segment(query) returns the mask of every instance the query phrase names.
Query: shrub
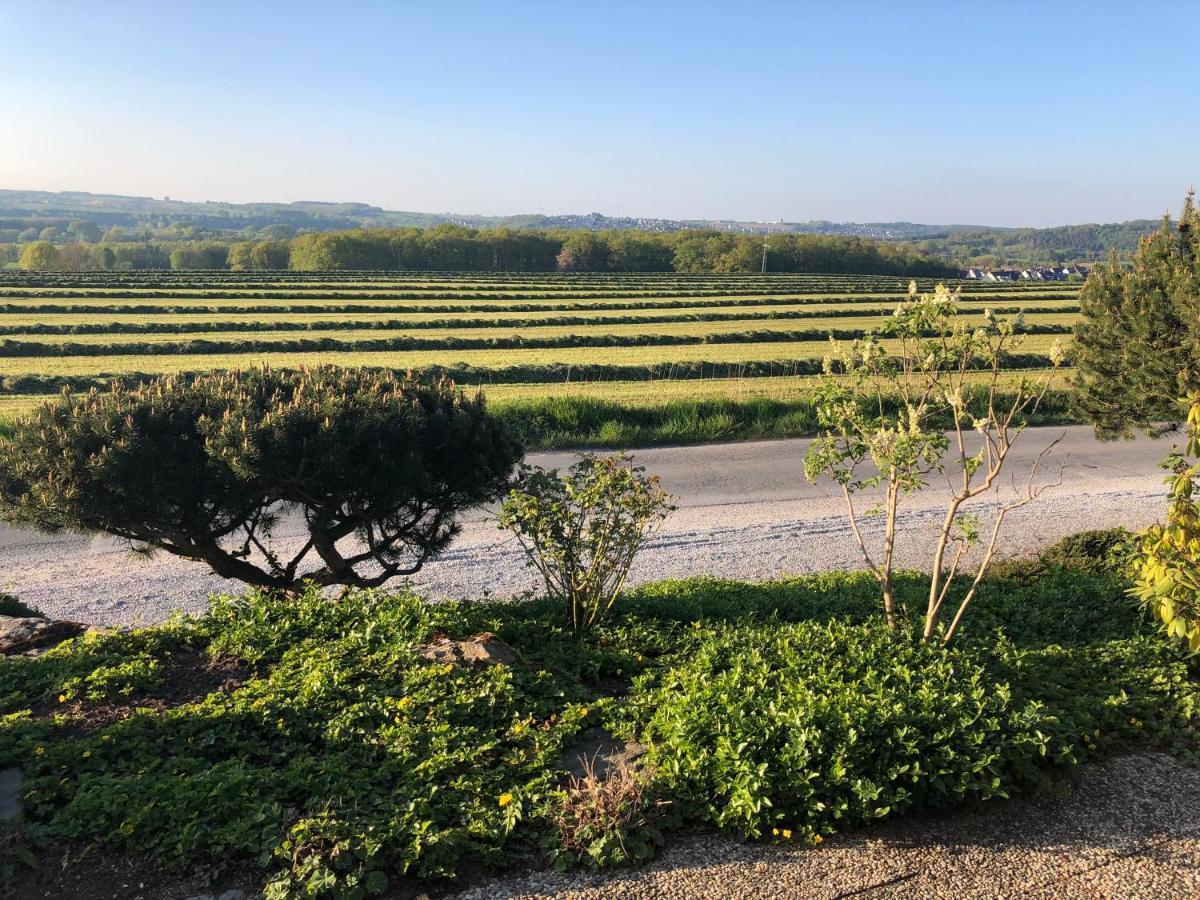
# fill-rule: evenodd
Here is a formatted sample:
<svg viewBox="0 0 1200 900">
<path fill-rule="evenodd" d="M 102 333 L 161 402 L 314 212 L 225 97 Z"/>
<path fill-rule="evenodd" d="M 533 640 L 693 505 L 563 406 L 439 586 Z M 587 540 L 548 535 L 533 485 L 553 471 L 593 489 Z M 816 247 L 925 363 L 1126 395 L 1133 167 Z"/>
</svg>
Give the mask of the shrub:
<svg viewBox="0 0 1200 900">
<path fill-rule="evenodd" d="M 1039 558 L 1045 563 L 1071 569 L 1089 571 L 1101 571 L 1119 569 L 1128 553 L 1132 534 L 1122 527 L 1117 528 L 1088 530 L 1067 536 L 1041 553 Z"/>
<path fill-rule="evenodd" d="M 1016 702 L 1008 685 L 996 682 L 973 655 L 939 645 L 915 643 L 902 631 L 888 629 L 881 621 L 859 626 L 837 621 L 826 624 L 723 625 L 699 641 L 652 691 L 639 690 L 652 762 L 668 793 L 679 799 L 690 813 L 717 826 L 751 837 L 777 836 L 786 831 L 805 841 L 912 809 L 930 809 L 966 800 L 982 800 L 1043 783 L 1045 763 L 1073 763 L 1071 743 L 1058 737 L 1055 719 L 1038 701 Z"/>
<path fill-rule="evenodd" d="M 940 626 L 940 616 L 970 546 L 982 543 L 982 557 L 942 639 L 948 643 L 954 636 L 994 558 L 1006 514 L 1035 500 L 1046 486 L 1034 486 L 1038 465 L 1059 441 L 1052 441 L 1035 459 L 1017 498 L 999 505 L 986 538 L 981 537 L 978 516 L 965 512 L 976 499 L 995 490 L 1012 448 L 1049 390 L 1049 378 L 1021 379 L 1010 392 L 1001 391 L 1003 369 L 1012 364 L 1021 325 L 1020 315 L 1005 319 L 986 309 L 982 327 L 958 315 L 959 294 L 939 285 L 933 294 L 920 295 L 915 281 L 910 284 L 909 297 L 884 324 L 826 360 L 826 373 L 843 370 L 851 377 L 841 381 L 827 379 L 816 394 L 820 433 L 804 459 L 804 474 L 810 481 L 829 476 L 843 492 L 852 533 L 865 563 L 880 584 L 882 604 L 890 627 L 898 627 L 893 581 L 896 524 L 902 497 L 925 487 L 928 476 L 946 472 L 950 495 L 928 567 L 932 574 L 920 639 L 928 642 Z M 879 553 L 871 553 L 858 524 L 855 495 L 880 486 L 885 492 L 878 508 L 884 519 L 884 543 Z M 1055 368 L 1065 356 L 1056 343 L 1049 356 Z M 972 385 L 969 375 L 980 368 L 988 373 L 983 381 Z"/>
<path fill-rule="evenodd" d="M 414 573 L 456 535 L 458 512 L 498 495 L 521 451 L 486 410 L 481 399 L 469 399 L 449 384 L 424 385 L 386 373 L 329 367 L 294 371 L 255 370 L 158 379 L 139 387 L 63 397 L 44 405 L 0 442 L 0 512 L 8 521 L 51 531 L 108 532 L 138 545 L 205 562 L 220 575 L 263 587 L 294 591 L 308 579 L 320 585 L 378 586 L 392 576 Z M 270 540 L 282 512 L 302 516 L 309 540 L 285 553 Z"/>
<path fill-rule="evenodd" d="M 1193 401 L 1187 420 L 1188 438 L 1184 453 L 1171 452 L 1163 466 L 1171 472 L 1167 524 L 1153 525 L 1140 533 L 1140 540 L 1132 559 L 1132 570 L 1135 580 L 1132 592 L 1161 624 L 1167 635 L 1182 641 L 1194 652 L 1200 652 L 1200 506 L 1194 497 L 1200 477 L 1200 463 L 1189 463 L 1188 458 L 1200 456 L 1200 396 Z"/>
<path fill-rule="evenodd" d="M 623 589 L 630 568 L 648 533 L 660 524 L 672 507 L 657 477 L 646 477 L 626 454 L 599 457 L 589 454 L 571 467 L 565 478 L 557 470 L 523 469 L 520 483 L 511 490 L 500 511 L 499 524 L 513 531 L 532 566 L 538 570 L 551 597 L 565 604 L 568 621 L 577 634 L 585 633 L 602 620 Z"/>
</svg>

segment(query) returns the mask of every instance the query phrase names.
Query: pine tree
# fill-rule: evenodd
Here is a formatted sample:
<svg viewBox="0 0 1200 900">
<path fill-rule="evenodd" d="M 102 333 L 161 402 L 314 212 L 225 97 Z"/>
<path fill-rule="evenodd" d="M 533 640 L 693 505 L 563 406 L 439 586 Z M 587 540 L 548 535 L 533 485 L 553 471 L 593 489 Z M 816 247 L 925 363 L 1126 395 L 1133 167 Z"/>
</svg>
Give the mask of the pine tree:
<svg viewBox="0 0 1200 900">
<path fill-rule="evenodd" d="M 1120 266 L 1115 255 L 1089 278 L 1079 297 L 1083 319 L 1076 331 L 1074 345 L 1077 368 L 1077 406 L 1102 437 L 1130 436 L 1136 429 L 1151 431 L 1158 422 L 1178 423 L 1184 409 L 1178 401 L 1200 390 L 1200 215 L 1189 192 L 1177 225 L 1166 216 L 1159 230 L 1141 240 L 1130 269 Z"/>
</svg>

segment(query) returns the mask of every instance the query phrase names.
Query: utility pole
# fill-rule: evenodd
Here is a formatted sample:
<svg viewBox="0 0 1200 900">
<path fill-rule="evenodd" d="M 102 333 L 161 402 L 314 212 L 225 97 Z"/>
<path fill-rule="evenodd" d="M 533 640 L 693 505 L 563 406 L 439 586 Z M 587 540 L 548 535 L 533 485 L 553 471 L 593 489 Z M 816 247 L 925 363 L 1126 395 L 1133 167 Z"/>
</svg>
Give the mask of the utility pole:
<svg viewBox="0 0 1200 900">
<path fill-rule="evenodd" d="M 764 240 L 763 251 L 762 263 L 761 268 L 761 274 L 766 274 L 767 255 L 769 244 L 768 240 Z"/>
</svg>

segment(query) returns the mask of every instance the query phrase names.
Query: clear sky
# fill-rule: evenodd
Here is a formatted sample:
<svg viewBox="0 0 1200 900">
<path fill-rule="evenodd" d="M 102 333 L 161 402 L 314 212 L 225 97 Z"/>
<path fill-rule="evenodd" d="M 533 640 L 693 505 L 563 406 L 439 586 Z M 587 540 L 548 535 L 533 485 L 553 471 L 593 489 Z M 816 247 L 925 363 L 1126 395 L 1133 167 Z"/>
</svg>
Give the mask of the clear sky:
<svg viewBox="0 0 1200 900">
<path fill-rule="evenodd" d="M 591 212 L 631 216 L 1041 225 L 1149 217 L 1178 207 L 1187 186 L 1200 179 L 1200 89 L 1196 81 L 1200 2 L 983 3 L 885 2 L 434 2 L 78 2 L 0 0 L 0 187 L 121 193 L 199 200 L 355 200 L 394 209 L 488 213 Z"/>
</svg>

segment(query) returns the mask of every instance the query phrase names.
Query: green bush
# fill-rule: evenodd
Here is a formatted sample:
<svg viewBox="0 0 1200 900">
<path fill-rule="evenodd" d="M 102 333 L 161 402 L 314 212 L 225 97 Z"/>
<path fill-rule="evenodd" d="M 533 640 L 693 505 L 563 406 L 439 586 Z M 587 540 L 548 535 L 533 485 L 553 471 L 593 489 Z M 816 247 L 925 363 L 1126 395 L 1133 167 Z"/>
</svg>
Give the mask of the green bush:
<svg viewBox="0 0 1200 900">
<path fill-rule="evenodd" d="M 562 476 L 557 470 L 523 467 L 521 477 L 503 503 L 498 518 L 500 526 L 513 532 L 527 559 L 543 578 L 548 597 L 562 604 L 573 631 L 579 635 L 587 633 L 604 619 L 623 590 L 632 563 L 650 533 L 655 530 L 673 507 L 657 476 L 649 477 L 625 453 L 603 457 L 587 454 Z"/>
<path fill-rule="evenodd" d="M 1123 527 L 1083 531 L 1066 537 L 1040 554 L 1040 559 L 1049 564 L 1069 568 L 1092 571 L 1110 570 L 1122 567 L 1131 550 L 1131 534 Z"/>
<path fill-rule="evenodd" d="M 353 590 L 334 603 L 311 590 L 291 599 L 265 592 L 218 599 L 204 617 L 126 633 L 81 636 L 39 657 L 0 660 L 0 768 L 19 765 L 27 778 L 22 841 L 39 855 L 61 850 L 138 854 L 196 869 L 247 872 L 278 898 L 429 890 L 403 879 L 569 860 L 613 861 L 646 853 L 670 824 L 703 822 L 764 838 L 808 840 L 888 816 L 1043 787 L 1068 777 L 1076 763 L 1097 754 L 1164 748 L 1195 755 L 1200 687 L 1177 650 L 1146 627 L 1119 574 L 1034 561 L 985 580 L 972 629 L 952 648 L 913 642 L 907 621 L 893 634 L 883 626 L 870 573 L 830 573 L 757 584 L 706 579 L 660 582 L 631 591 L 584 643 L 576 640 L 559 604 L 548 600 L 427 604 L 412 595 Z M 584 797 L 564 789 L 559 759 L 593 723 L 653 744 L 644 776 Z M 425 659 L 418 650 L 436 631 L 456 636 L 492 630 L 519 653 L 518 664 L 467 670 Z M 896 598 L 915 612 L 928 577 L 899 571 Z M 670 801 L 670 820 L 657 813 L 659 799 Z"/>
<path fill-rule="evenodd" d="M 156 379 L 135 389 L 65 396 L 45 404 L 0 439 L 0 515 L 10 522 L 49 531 L 108 532 L 138 545 L 206 563 L 220 575 L 257 586 L 294 591 L 307 581 L 368 587 L 417 571 L 428 558 L 445 548 L 457 532 L 456 514 L 498 495 L 522 452 L 479 399 L 469 399 L 447 382 L 428 386 L 392 374 L 326 366 L 292 371 L 253 370 Z M 290 511 L 301 516 L 311 539 L 296 551 L 284 552 L 270 541 L 281 514 Z M 358 538 L 359 547 L 347 547 L 348 538 Z"/>
<path fill-rule="evenodd" d="M 891 633 L 885 626 L 835 623 L 782 625 L 771 629 L 721 626 L 639 700 L 648 708 L 644 731 L 655 747 L 650 757 L 668 791 L 706 822 L 754 838 L 789 832 L 803 841 L 909 810 L 935 808 L 966 800 L 982 800 L 1043 784 L 1047 765 L 1069 765 L 1077 760 L 1069 738 L 1057 734 L 1056 721 L 1043 703 L 1014 701 L 1009 685 L 995 682 L 985 667 L 966 653 L 914 642 L 911 633 Z"/>
</svg>

